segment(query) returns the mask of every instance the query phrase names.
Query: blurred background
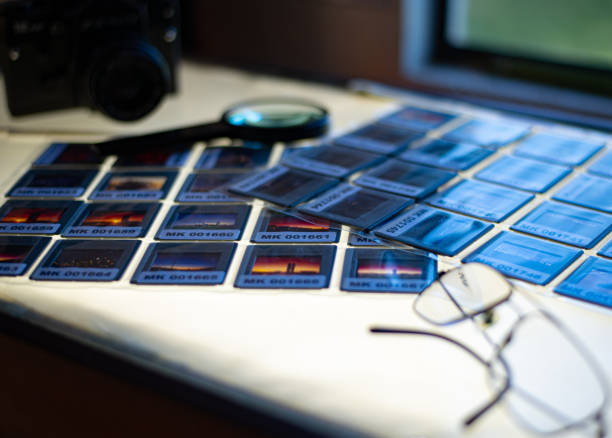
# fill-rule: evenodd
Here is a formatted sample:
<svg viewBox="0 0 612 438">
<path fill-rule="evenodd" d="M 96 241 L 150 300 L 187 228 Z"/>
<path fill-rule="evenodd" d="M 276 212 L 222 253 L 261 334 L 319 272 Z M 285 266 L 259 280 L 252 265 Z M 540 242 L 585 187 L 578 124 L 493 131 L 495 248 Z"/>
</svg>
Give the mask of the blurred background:
<svg viewBox="0 0 612 438">
<path fill-rule="evenodd" d="M 398 59 L 400 30 L 400 0 L 373 1 L 365 0 L 267 0 L 255 2 L 247 2 L 240 0 L 228 0 L 221 2 L 203 2 L 195 0 L 184 0 L 183 5 L 184 51 L 186 55 L 208 61 L 281 73 L 290 73 L 332 80 L 339 80 L 357 77 L 364 77 L 382 80 L 396 80 L 399 69 Z"/>
<path fill-rule="evenodd" d="M 184 61 L 206 68 L 233 67 L 247 73 L 254 72 L 329 83 L 344 86 L 357 79 L 463 99 L 468 98 L 480 105 L 496 100 L 503 104 L 500 109 L 511 110 L 513 105 L 521 105 L 520 112 L 539 106 L 544 110 L 531 114 L 541 116 L 551 109 L 607 120 L 594 126 L 612 126 L 612 0 L 513 0 L 262 0 L 255 2 L 240 0 L 209 1 L 180 0 L 180 28 L 176 33 Z M 196 71 L 178 68 L 178 93 L 169 95 L 152 114 L 132 123 L 118 123 L 82 107 L 12 118 L 2 105 L 5 101 L 4 87 L 0 87 L 0 127 L 10 126 L 22 130 L 81 129 L 85 126 L 98 133 L 141 130 L 199 122 L 206 116 L 185 105 L 174 104 L 188 87 L 189 102 L 199 106 L 217 86 L 188 76 Z M 96 3 L 114 12 L 118 3 Z M 159 0 L 163 6 L 151 6 L 153 15 L 171 0 Z M 86 77 L 87 68 L 75 68 L 77 75 Z M 36 56 L 46 51 L 43 37 Z M 30 96 L 36 100 L 48 87 Z M 232 75 L 231 70 L 216 70 L 220 74 Z M 64 11 L 51 4 L 51 10 Z M 560 117 L 570 123 L 578 120 Z"/>
<path fill-rule="evenodd" d="M 300 75 L 338 81 L 354 78 L 365 78 L 398 85 L 412 84 L 402 69 L 402 59 L 410 30 L 405 28 L 405 9 L 422 2 L 395 0 L 376 1 L 360 0 L 266 0 L 255 2 L 228 0 L 221 2 L 207 2 L 183 0 L 184 50 L 187 55 L 198 59 L 271 72 Z M 590 0 L 577 2 L 573 0 L 451 0 L 447 3 L 431 0 L 446 17 L 446 26 L 441 30 L 447 43 L 455 48 L 492 52 L 519 58 L 530 58 L 597 69 L 612 69 L 612 0 Z"/>
</svg>

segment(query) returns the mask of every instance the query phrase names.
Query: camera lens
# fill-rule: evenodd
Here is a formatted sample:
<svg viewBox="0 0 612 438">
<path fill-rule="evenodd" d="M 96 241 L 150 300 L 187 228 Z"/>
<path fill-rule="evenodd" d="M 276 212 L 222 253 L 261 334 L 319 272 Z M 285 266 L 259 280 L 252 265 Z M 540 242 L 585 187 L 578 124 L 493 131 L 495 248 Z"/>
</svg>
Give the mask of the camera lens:
<svg viewBox="0 0 612 438">
<path fill-rule="evenodd" d="M 162 55 L 150 45 L 144 43 L 126 47 L 115 47 L 100 58 L 92 70 L 90 86 L 93 102 L 103 113 L 115 119 L 123 121 L 131 121 L 139 119 L 150 113 L 159 103 L 169 89 L 170 75 L 168 66 Z"/>
</svg>

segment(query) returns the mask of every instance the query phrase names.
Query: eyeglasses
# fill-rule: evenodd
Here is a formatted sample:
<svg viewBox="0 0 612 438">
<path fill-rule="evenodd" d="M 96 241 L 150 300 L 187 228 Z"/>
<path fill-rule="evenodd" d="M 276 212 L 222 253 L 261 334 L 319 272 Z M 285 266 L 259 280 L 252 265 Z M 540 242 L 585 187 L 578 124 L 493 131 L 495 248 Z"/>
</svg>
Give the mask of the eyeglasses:
<svg viewBox="0 0 612 438">
<path fill-rule="evenodd" d="M 486 359 L 462 342 L 442 334 L 420 330 L 373 327 L 369 330 L 374 333 L 425 335 L 438 338 L 452 343 L 471 355 L 487 369 L 496 389 L 492 397 L 464 420 L 464 425 L 469 426 L 503 399 L 522 425 L 538 433 L 550 434 L 594 424 L 598 427 L 598 436 L 605 436 L 603 412 L 608 400 L 607 383 L 601 370 L 580 341 L 551 313 L 541 308 L 524 312 L 510 299 L 513 293 L 513 286 L 499 272 L 486 265 L 475 263 L 469 263 L 444 273 L 440 278 L 418 296 L 413 305 L 416 313 L 428 322 L 440 326 L 454 324 L 468 319 L 477 324 L 477 316 L 489 314 L 502 303 L 508 304 L 518 316 L 504 334 L 496 339 L 483 328 L 482 333 L 493 348 L 491 359 Z"/>
</svg>

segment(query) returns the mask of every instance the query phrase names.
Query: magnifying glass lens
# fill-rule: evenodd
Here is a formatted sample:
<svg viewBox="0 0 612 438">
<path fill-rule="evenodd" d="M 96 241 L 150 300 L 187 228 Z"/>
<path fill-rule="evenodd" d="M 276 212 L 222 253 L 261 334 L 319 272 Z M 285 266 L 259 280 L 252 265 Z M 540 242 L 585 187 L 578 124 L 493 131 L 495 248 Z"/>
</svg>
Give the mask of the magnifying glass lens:
<svg viewBox="0 0 612 438">
<path fill-rule="evenodd" d="M 287 128 L 307 125 L 318 122 L 328 116 L 324 109 L 304 103 L 296 102 L 271 102 L 255 102 L 229 110 L 225 115 L 227 123 L 234 126 L 260 128 Z"/>
</svg>

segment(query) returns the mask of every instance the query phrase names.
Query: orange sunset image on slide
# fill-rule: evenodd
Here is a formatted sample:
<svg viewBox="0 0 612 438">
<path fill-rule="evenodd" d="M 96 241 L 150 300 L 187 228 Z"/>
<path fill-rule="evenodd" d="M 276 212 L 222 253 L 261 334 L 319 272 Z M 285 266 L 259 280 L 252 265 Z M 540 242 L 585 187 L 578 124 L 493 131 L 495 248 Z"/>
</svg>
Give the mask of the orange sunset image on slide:
<svg viewBox="0 0 612 438">
<path fill-rule="evenodd" d="M 85 226 L 95 226 L 99 227 L 110 226 L 140 226 L 144 219 L 145 213 L 141 211 L 130 211 L 110 212 L 100 211 L 98 212 L 94 211 L 89 214 L 81 224 Z"/>
<path fill-rule="evenodd" d="M 9 244 L 7 245 L 0 245 L 0 263 L 19 263 L 23 261 L 29 252 L 32 246 L 26 245 Z"/>
<path fill-rule="evenodd" d="M 394 261 L 384 260 L 369 260 L 360 260 L 357 270 L 357 277 L 405 277 L 413 277 L 422 275 L 422 269 L 417 266 L 409 265 L 401 266 L 401 260 Z"/>
<path fill-rule="evenodd" d="M 219 257 L 219 253 L 198 253 L 194 252 L 180 253 L 158 252 L 153 263 L 151 265 L 149 269 L 151 271 L 211 271 L 216 268 Z"/>
<path fill-rule="evenodd" d="M 111 191 L 139 190 L 146 191 L 157 191 L 162 189 L 167 179 L 165 176 L 112 176 L 105 189 Z"/>
<path fill-rule="evenodd" d="M 285 256 L 260 256 L 256 258 L 251 274 L 256 275 L 316 275 L 320 273 L 321 257 L 315 256 L 307 257 Z"/>
<path fill-rule="evenodd" d="M 63 209 L 37 208 L 13 208 L 6 213 L 0 220 L 1 222 L 8 223 L 57 223 L 60 221 L 61 217 L 65 210 Z"/>
<path fill-rule="evenodd" d="M 310 221 L 302 220 L 298 218 L 286 215 L 274 214 L 270 219 L 267 227 L 267 231 L 308 231 L 312 232 L 321 231 L 328 231 L 330 227 L 330 222 L 322 219 L 314 219 Z"/>
</svg>

